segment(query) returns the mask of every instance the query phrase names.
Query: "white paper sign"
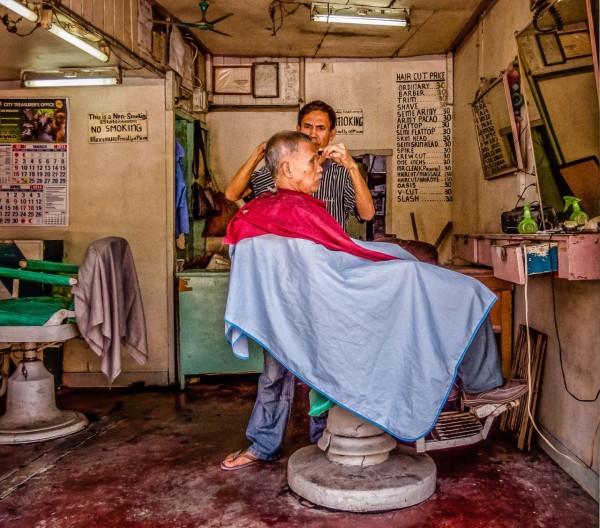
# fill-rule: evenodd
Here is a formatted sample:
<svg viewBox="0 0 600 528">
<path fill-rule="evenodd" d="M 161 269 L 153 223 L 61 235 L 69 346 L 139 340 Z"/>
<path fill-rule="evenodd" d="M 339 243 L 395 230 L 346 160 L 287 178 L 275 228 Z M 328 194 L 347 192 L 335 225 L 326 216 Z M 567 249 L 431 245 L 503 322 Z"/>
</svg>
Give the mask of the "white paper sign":
<svg viewBox="0 0 600 528">
<path fill-rule="evenodd" d="M 362 109 L 358 110 L 343 110 L 335 109 L 337 118 L 336 127 L 337 135 L 341 134 L 352 135 L 363 134 L 363 113 Z"/>
<path fill-rule="evenodd" d="M 88 131 L 89 143 L 96 144 L 118 142 L 135 142 L 148 140 L 147 123 L 147 111 L 136 112 L 88 113 Z"/>
</svg>

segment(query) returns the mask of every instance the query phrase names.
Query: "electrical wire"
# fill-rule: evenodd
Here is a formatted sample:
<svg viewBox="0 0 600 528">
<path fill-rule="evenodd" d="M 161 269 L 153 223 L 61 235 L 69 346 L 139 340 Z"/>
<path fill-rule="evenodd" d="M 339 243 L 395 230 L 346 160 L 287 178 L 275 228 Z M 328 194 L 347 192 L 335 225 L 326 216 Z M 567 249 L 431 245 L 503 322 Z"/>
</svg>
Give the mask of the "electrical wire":
<svg viewBox="0 0 600 528">
<path fill-rule="evenodd" d="M 276 36 L 277 33 L 283 25 L 283 19 L 294 14 L 301 6 L 308 7 L 304 4 L 297 4 L 294 2 L 287 2 L 283 0 L 273 0 L 269 7 L 269 16 L 272 22 L 272 28 L 264 28 L 270 31 L 272 36 Z M 296 6 L 294 9 L 288 10 L 285 5 L 288 3 Z M 276 16 L 278 19 L 279 24 L 277 27 Z"/>
<path fill-rule="evenodd" d="M 556 311 L 555 288 L 554 275 L 551 273 L 551 284 L 552 296 L 553 314 L 555 333 L 557 339 L 559 354 L 559 361 L 561 369 L 563 384 L 566 391 L 572 398 L 579 402 L 585 403 L 589 403 L 597 401 L 600 395 L 600 387 L 598 390 L 594 398 L 581 398 L 577 396 L 569 389 L 566 378 L 563 361 L 563 352 L 560 337 L 558 326 Z M 551 234 L 549 241 L 553 240 Z M 552 254 L 550 252 L 551 258 L 552 262 Z"/>
<path fill-rule="evenodd" d="M 563 29 L 563 23 L 562 18 L 555 6 L 558 0 L 555 0 L 551 5 L 549 1 L 541 0 L 536 3 L 535 11 L 533 17 L 532 24 L 537 31 L 541 33 L 548 33 Z M 549 12 L 553 19 L 554 19 L 555 27 L 546 29 L 540 29 L 538 26 L 538 22 L 540 18 L 545 12 Z"/>
<path fill-rule="evenodd" d="M 537 184 L 534 182 L 525 187 L 522 192 L 518 197 L 517 201 L 513 209 L 517 208 L 518 205 L 522 199 L 527 189 L 532 186 L 536 186 L 537 188 Z M 531 202 L 534 203 L 536 202 Z"/>
<path fill-rule="evenodd" d="M 30 32 L 26 33 L 19 33 L 18 30 L 17 24 L 23 20 L 22 16 L 15 20 L 11 19 L 8 14 L 4 14 L 0 19 L 6 28 L 8 32 L 15 35 L 20 37 L 24 37 L 28 36 L 32 34 L 40 27 L 37 23 Z"/>
<path fill-rule="evenodd" d="M 531 344 L 529 320 L 528 291 L 528 271 L 527 248 L 526 243 L 522 241 L 521 246 L 523 250 L 525 283 L 524 284 L 524 304 L 527 348 L 527 359 L 528 357 L 527 370 L 528 394 L 526 408 L 528 417 L 533 427 L 540 436 L 548 445 L 551 449 L 561 456 L 569 460 L 577 466 L 588 469 L 587 465 L 558 450 L 540 430 L 531 412 L 532 398 L 532 391 L 531 352 Z"/>
<path fill-rule="evenodd" d="M 96 44 L 103 42 L 103 37 L 98 37 L 93 33 L 89 31 L 82 25 L 73 21 L 69 20 L 69 23 L 67 24 L 60 20 L 61 19 L 56 12 L 52 23 L 55 23 L 61 28 L 72 35 L 82 40 Z M 82 34 L 75 33 L 69 29 L 72 27 L 77 28 Z M 90 34 L 91 35 L 98 38 L 89 38 Z"/>
<path fill-rule="evenodd" d="M 516 153 L 517 147 L 520 147 L 521 140 L 521 136 L 528 130 L 528 126 L 519 126 L 520 129 L 516 139 L 515 138 L 512 144 L 513 149 Z M 528 172 L 522 169 L 521 170 L 522 173 L 529 176 L 537 176 L 536 172 Z M 513 154 L 512 150 L 510 154 L 511 156 L 511 160 L 516 166 L 516 161 Z M 536 167 L 540 166 L 539 165 L 536 159 Z M 535 143 L 535 142 L 532 138 L 532 142 Z M 519 116 L 519 122 L 521 119 Z M 540 162 L 543 161 L 544 157 Z M 521 123 L 518 124 L 521 125 Z M 545 158 L 545 152 L 544 155 Z"/>
<path fill-rule="evenodd" d="M 110 46 L 112 45 L 107 44 L 107 46 L 111 51 L 121 62 L 126 64 L 127 68 L 123 68 L 124 70 L 129 71 L 135 71 L 144 69 L 144 66 L 133 67 L 120 55 L 115 51 L 115 46 Z"/>
<path fill-rule="evenodd" d="M 195 51 L 194 55 L 191 62 L 193 66 L 194 65 L 196 64 L 196 60 L 198 56 L 199 52 L 199 48 L 197 47 L 195 42 L 193 38 L 187 35 L 184 35 L 184 40 L 188 41 L 191 47 L 193 47 Z M 196 75 L 196 72 L 194 66 L 192 69 L 192 75 L 195 80 L 199 82 L 198 86 L 203 84 L 203 82 L 201 78 Z"/>
</svg>

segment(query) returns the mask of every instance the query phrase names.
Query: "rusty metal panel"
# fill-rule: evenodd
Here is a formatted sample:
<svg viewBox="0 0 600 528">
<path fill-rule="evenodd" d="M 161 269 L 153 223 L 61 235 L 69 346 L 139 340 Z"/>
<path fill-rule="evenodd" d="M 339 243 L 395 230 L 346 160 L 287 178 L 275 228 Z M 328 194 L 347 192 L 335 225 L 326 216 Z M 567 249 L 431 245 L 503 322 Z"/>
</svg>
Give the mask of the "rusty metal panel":
<svg viewBox="0 0 600 528">
<path fill-rule="evenodd" d="M 63 2 L 68 8 L 76 14 L 80 16 L 84 16 L 82 14 L 82 0 L 70 0 L 67 2 Z"/>
<path fill-rule="evenodd" d="M 209 373 L 214 374 L 252 372 L 261 372 L 263 363 L 263 354 L 260 346 L 254 340 L 248 340 L 251 351 L 250 360 L 240 360 L 234 356 L 224 334 L 224 318 L 229 282 L 229 271 L 219 271 L 196 270 L 177 274 L 178 288 L 178 341 L 180 386 L 185 387 L 185 375 L 192 376 Z"/>
<path fill-rule="evenodd" d="M 132 31 L 131 27 L 132 23 L 132 10 L 130 1 L 125 1 L 127 2 L 123 2 L 123 14 L 122 37 L 122 41 L 125 46 L 130 49 L 133 49 Z"/>
<path fill-rule="evenodd" d="M 81 11 L 80 16 L 93 24 L 94 22 L 93 18 L 94 14 L 94 5 L 96 2 L 96 0 L 81 0 Z"/>
<path fill-rule="evenodd" d="M 115 0 L 104 0 L 104 25 L 103 30 L 108 34 L 114 36 L 118 40 L 115 34 Z"/>
<path fill-rule="evenodd" d="M 124 43 L 123 27 L 124 23 L 124 6 L 123 2 L 115 2 L 114 9 L 114 24 L 115 22 L 114 31 L 114 37 L 121 42 Z"/>
<path fill-rule="evenodd" d="M 92 23 L 97 27 L 105 32 L 105 19 L 104 15 L 105 11 L 105 6 L 106 0 L 93 0 L 92 13 Z"/>
</svg>

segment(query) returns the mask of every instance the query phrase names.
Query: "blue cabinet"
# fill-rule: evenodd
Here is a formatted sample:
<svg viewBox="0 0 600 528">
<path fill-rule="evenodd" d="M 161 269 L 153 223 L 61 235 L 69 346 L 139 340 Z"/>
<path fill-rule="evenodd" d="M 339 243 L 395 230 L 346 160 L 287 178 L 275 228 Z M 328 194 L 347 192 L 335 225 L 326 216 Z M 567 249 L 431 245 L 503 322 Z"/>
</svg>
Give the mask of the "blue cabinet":
<svg viewBox="0 0 600 528">
<path fill-rule="evenodd" d="M 178 335 L 179 377 L 181 388 L 185 386 L 185 377 L 203 374 L 214 374 L 260 372 L 262 370 L 263 356 L 261 347 L 250 340 L 250 360 L 242 360 L 235 357 L 224 337 L 224 317 L 229 281 L 229 271 L 215 271 L 200 270 L 176 273 L 176 283 L 178 287 Z"/>
</svg>

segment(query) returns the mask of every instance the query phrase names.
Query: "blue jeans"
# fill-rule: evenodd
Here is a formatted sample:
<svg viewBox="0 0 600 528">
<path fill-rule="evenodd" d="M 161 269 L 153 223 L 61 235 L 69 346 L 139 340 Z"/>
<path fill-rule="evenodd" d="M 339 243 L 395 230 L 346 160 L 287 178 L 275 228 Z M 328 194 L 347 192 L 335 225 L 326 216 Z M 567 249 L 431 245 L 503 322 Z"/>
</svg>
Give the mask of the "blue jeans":
<svg viewBox="0 0 600 528">
<path fill-rule="evenodd" d="M 255 456 L 266 461 L 272 461 L 279 458 L 279 451 L 283 441 L 287 425 L 291 414 L 295 388 L 295 376 L 264 349 L 264 366 L 258 382 L 258 390 L 255 404 L 246 431 L 246 435 L 251 444 L 248 451 Z M 326 417 L 321 416 L 316 419 L 311 419 L 310 430 L 311 441 L 316 442 L 321 436 L 326 424 Z"/>
<path fill-rule="evenodd" d="M 485 391 L 501 386 L 504 382 L 501 369 L 501 360 L 498 352 L 495 338 L 490 318 L 488 316 L 481 325 L 457 370 L 457 376 L 459 379 L 459 384 L 464 391 L 471 393 L 477 393 Z"/>
</svg>

